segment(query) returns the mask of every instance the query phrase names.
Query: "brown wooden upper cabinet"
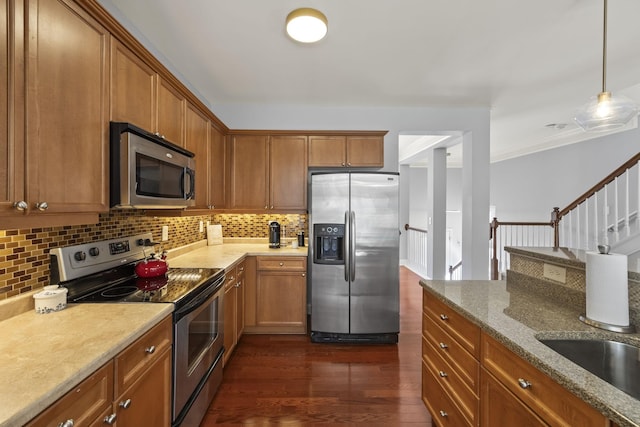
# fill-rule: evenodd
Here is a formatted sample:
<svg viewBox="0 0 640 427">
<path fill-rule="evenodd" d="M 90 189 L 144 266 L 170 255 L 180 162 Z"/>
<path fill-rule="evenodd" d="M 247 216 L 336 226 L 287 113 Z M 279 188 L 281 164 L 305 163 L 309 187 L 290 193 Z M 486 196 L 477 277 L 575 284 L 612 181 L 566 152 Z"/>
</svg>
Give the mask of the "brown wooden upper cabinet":
<svg viewBox="0 0 640 427">
<path fill-rule="evenodd" d="M 309 136 L 309 167 L 384 167 L 384 134 L 387 132 L 382 132 L 377 135 L 331 135 L 325 136 L 315 135 Z"/>
<path fill-rule="evenodd" d="M 301 212 L 306 211 L 307 138 L 306 136 L 286 135 L 242 134 L 231 135 L 229 151 L 230 168 L 229 209 L 237 210 L 284 211 L 292 211 Z"/>
<path fill-rule="evenodd" d="M 226 149 L 226 137 L 224 133 L 212 124 L 210 131 L 210 146 L 209 173 L 208 177 L 209 181 L 209 209 L 221 209 L 226 208 L 226 188 L 228 167 L 225 161 Z"/>
<path fill-rule="evenodd" d="M 195 154 L 195 168 L 196 172 L 195 187 L 195 205 L 191 209 L 208 209 L 209 204 L 209 187 L 208 183 L 209 169 L 210 141 L 209 136 L 210 124 L 208 118 L 196 108 L 188 104 L 186 110 L 186 121 L 185 148 Z"/>
<path fill-rule="evenodd" d="M 0 5 L 0 63 L 0 83 L 4 87 L 0 95 L 0 213 L 22 219 L 28 217 L 52 218 L 51 214 L 84 213 L 108 211 L 108 132 L 110 35 L 106 29 L 70 0 L 8 0 Z M 61 215 L 69 224 L 74 223 L 70 216 Z M 3 218 L 3 227 L 11 223 L 12 219 Z"/>
<path fill-rule="evenodd" d="M 184 96 L 174 87 L 134 53 L 121 43 L 114 39 L 111 56 L 111 121 L 129 122 L 147 131 L 155 133 L 168 141 L 181 146 L 185 147 L 186 117 L 186 101 Z"/>
</svg>

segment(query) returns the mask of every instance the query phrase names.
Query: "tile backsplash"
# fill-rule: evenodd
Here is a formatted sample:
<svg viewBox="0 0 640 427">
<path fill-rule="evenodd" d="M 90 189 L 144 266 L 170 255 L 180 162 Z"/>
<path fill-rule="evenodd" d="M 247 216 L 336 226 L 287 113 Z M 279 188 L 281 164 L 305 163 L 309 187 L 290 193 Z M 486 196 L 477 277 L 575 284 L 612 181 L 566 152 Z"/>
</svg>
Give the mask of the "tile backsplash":
<svg viewBox="0 0 640 427">
<path fill-rule="evenodd" d="M 172 249 L 207 238 L 206 233 L 199 233 L 199 221 L 209 221 L 213 224 L 222 224 L 223 237 L 243 237 L 268 238 L 268 221 L 277 221 L 286 227 L 287 237 L 293 237 L 300 231 L 307 231 L 307 216 L 294 214 L 218 214 L 183 217 L 158 217 L 147 215 L 145 211 L 131 210 L 114 210 L 100 215 L 98 224 L 74 226 L 8 230 L 0 230 L 0 300 L 39 288 L 47 284 L 49 277 L 49 250 L 56 247 L 72 245 L 148 232 L 152 233 L 154 241 L 160 241 L 162 226 L 169 225 L 169 239 L 160 245 L 162 249 Z"/>
</svg>

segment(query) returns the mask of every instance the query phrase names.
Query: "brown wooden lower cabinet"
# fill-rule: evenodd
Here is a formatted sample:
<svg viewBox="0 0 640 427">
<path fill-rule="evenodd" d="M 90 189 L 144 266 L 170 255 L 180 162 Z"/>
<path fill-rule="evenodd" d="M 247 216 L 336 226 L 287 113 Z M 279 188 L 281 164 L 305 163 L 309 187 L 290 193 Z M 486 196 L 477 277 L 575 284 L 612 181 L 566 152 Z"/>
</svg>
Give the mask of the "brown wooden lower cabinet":
<svg viewBox="0 0 640 427">
<path fill-rule="evenodd" d="M 226 365 L 234 350 L 244 330 L 244 322 L 245 288 L 244 284 L 245 278 L 245 261 L 244 259 L 225 270 L 226 276 L 224 299 L 224 345 L 225 351 L 223 360 L 223 364 Z"/>
<path fill-rule="evenodd" d="M 257 256 L 249 263 L 247 269 L 245 317 L 245 333 L 280 333 L 303 334 L 307 332 L 306 288 L 306 258 L 298 256 Z M 255 274 L 251 274 L 249 266 L 255 267 Z M 247 278 L 255 276 L 255 282 L 251 283 Z"/>
<path fill-rule="evenodd" d="M 501 344 L 455 310 L 425 290 L 423 294 L 422 398 L 436 426 L 479 426 L 483 427 L 506 426 L 528 427 L 533 426 L 610 427 L 616 427 L 609 419 L 548 376 Z"/>
<path fill-rule="evenodd" d="M 170 315 L 116 356 L 114 360 L 110 361 L 49 407 L 28 423 L 25 427 L 100 426 L 114 424 L 120 427 L 165 427 L 171 425 L 172 325 L 171 315 Z"/>
</svg>

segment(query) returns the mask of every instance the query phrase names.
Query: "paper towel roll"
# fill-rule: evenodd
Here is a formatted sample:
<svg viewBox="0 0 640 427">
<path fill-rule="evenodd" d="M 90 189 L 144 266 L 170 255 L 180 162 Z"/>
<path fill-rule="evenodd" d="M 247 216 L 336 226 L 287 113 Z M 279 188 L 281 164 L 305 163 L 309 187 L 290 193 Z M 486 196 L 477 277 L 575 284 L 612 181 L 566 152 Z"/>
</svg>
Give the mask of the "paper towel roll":
<svg viewBox="0 0 640 427">
<path fill-rule="evenodd" d="M 220 224 L 215 224 L 207 226 L 207 245 L 218 245 L 223 244 L 222 228 Z"/>
<path fill-rule="evenodd" d="M 619 254 L 602 254 L 594 252 L 586 252 L 586 317 L 591 320 L 618 326 L 629 326 L 628 292 L 628 275 L 627 256 Z"/>
</svg>

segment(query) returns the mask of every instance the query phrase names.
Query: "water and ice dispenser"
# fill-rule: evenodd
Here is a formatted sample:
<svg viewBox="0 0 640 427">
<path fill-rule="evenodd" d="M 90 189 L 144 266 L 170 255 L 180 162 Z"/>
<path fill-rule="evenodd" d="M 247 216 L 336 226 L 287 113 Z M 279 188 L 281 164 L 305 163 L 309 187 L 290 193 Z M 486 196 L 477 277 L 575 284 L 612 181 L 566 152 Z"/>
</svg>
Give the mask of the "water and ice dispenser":
<svg viewBox="0 0 640 427">
<path fill-rule="evenodd" d="M 344 260 L 345 248 L 344 249 L 345 228 L 345 224 L 314 224 L 313 229 L 313 233 L 314 257 L 313 262 L 319 264 L 344 264 Z"/>
</svg>

